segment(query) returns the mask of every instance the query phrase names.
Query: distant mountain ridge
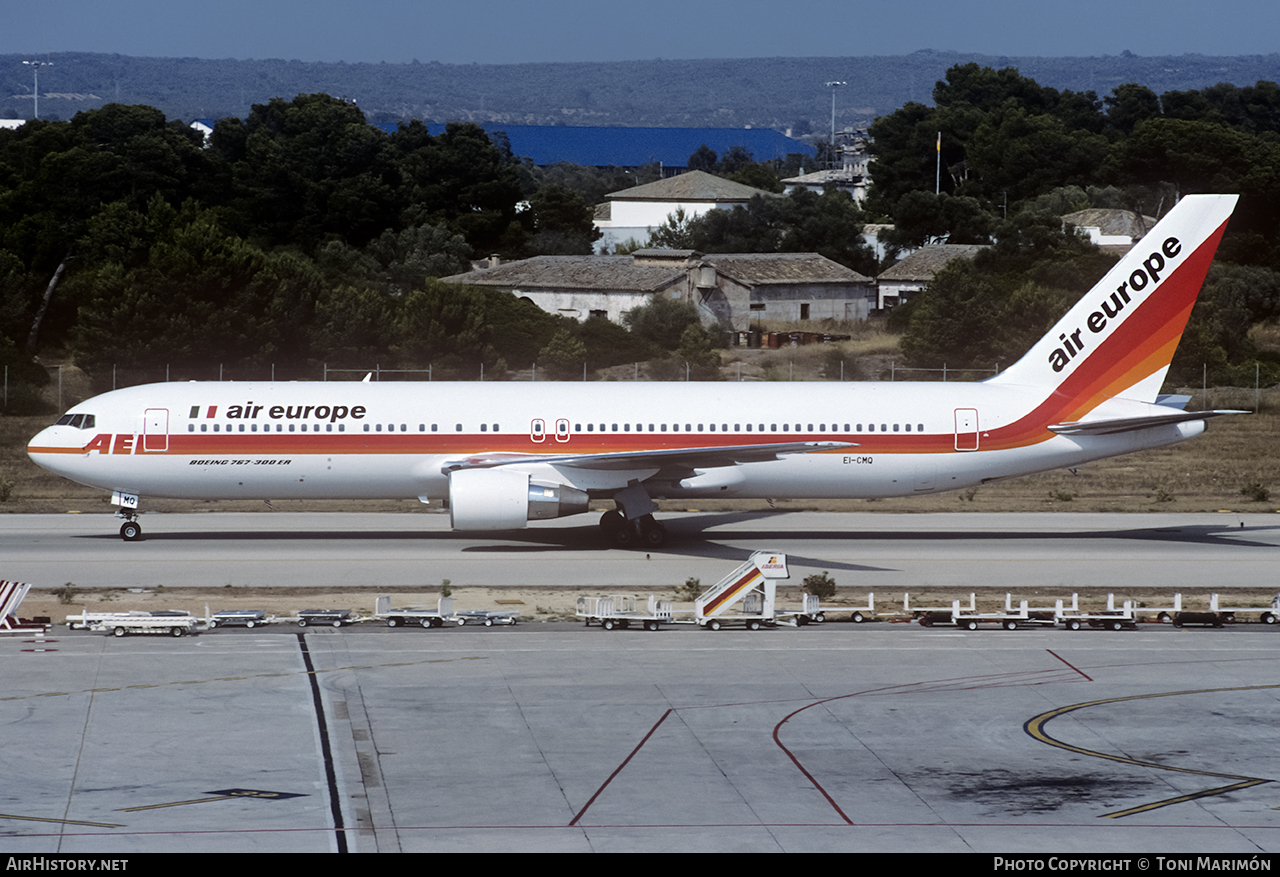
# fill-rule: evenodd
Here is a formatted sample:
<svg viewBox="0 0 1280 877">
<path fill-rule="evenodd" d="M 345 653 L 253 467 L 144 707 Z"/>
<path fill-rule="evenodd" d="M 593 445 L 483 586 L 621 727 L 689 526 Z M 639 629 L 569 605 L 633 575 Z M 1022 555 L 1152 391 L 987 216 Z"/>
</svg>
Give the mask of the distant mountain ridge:
<svg viewBox="0 0 1280 877">
<path fill-rule="evenodd" d="M 837 126 L 860 126 L 911 101 L 930 104 L 933 87 L 953 65 L 972 62 L 995 68 L 1013 67 L 1042 85 L 1106 96 L 1118 85 L 1136 81 L 1157 92 L 1194 90 L 1225 82 L 1241 86 L 1280 79 L 1280 54 L 1241 56 L 1113 56 L 1054 58 L 998 56 L 924 50 L 907 55 L 836 58 L 788 58 L 471 65 L 425 63 L 389 64 L 159 58 L 71 52 L 34 55 L 0 55 L 0 118 L 31 118 L 32 75 L 20 61 L 35 58 L 54 62 L 40 73 L 41 118 L 70 119 L 76 112 L 112 102 L 154 105 L 172 119 L 246 117 L 252 105 L 318 91 L 356 101 L 372 123 L 414 118 L 439 122 L 465 120 L 488 123 L 647 126 L 794 127 L 796 135 L 829 131 L 831 93 L 823 83 L 836 79 L 849 83 L 836 92 Z"/>
</svg>

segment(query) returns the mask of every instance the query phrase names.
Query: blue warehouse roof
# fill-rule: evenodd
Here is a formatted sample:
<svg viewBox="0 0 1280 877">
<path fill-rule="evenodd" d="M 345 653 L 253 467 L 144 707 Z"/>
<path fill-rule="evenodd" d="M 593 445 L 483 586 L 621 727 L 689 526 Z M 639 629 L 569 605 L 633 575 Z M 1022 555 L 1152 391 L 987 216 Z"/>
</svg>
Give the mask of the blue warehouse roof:
<svg viewBox="0 0 1280 877">
<path fill-rule="evenodd" d="M 686 167 L 690 156 L 704 144 L 722 157 L 734 146 L 743 147 L 757 161 L 786 158 L 788 154 L 799 153 L 809 157 L 817 155 L 815 148 L 770 129 L 549 126 L 533 126 L 486 124 L 484 128 L 488 133 L 505 132 L 515 156 L 529 159 L 539 166 L 565 162 L 587 166 L 635 167 L 656 161 L 667 167 Z M 446 130 L 443 124 L 428 124 L 428 130 L 434 137 Z M 396 131 L 396 123 L 377 125 L 388 133 Z"/>
</svg>

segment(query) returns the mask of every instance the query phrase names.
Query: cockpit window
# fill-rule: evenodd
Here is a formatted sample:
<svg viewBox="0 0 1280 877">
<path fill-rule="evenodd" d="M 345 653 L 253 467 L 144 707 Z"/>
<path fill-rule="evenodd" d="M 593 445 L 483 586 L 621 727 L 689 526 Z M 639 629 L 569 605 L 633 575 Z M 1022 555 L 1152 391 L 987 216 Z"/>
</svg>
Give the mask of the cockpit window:
<svg viewBox="0 0 1280 877">
<path fill-rule="evenodd" d="M 82 429 L 91 429 L 95 427 L 96 423 L 95 415 L 89 414 L 64 414 L 56 423 L 56 425 L 69 425 L 75 428 Z"/>
</svg>

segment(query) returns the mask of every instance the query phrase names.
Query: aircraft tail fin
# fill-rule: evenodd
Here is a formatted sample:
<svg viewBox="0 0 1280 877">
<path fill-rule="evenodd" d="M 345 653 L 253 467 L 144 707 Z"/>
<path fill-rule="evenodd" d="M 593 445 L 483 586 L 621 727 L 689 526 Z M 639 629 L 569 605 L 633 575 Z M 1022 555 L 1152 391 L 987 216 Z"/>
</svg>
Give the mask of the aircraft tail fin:
<svg viewBox="0 0 1280 877">
<path fill-rule="evenodd" d="M 1062 411 L 1064 421 L 1076 419 L 1106 399 L 1116 397 L 1154 403 L 1237 198 L 1233 195 L 1187 195 L 1105 275 L 1023 358 L 987 383 L 1044 387 L 1071 400 Z"/>
</svg>

